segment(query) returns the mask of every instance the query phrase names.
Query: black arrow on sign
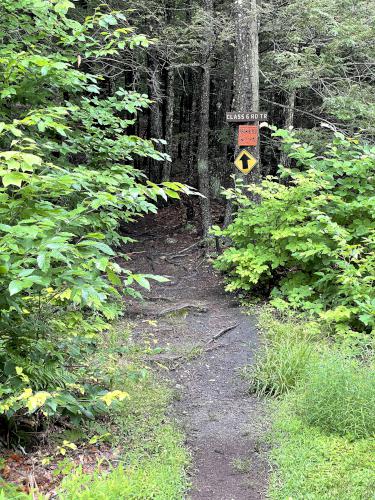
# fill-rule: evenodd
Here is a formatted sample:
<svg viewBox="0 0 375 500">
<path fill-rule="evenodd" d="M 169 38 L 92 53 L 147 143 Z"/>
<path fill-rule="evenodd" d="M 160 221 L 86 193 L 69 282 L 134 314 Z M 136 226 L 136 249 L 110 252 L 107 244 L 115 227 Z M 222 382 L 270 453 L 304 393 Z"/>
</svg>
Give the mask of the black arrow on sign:
<svg viewBox="0 0 375 500">
<path fill-rule="evenodd" d="M 245 155 L 241 158 L 243 169 L 248 169 L 248 162 L 249 158 Z"/>
</svg>

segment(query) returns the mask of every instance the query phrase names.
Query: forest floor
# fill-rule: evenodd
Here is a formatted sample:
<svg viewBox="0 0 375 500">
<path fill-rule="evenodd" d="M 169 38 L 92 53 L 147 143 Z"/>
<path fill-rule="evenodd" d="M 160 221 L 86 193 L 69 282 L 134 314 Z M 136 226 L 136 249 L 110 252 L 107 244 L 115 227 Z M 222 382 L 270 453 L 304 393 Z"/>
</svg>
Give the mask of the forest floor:
<svg viewBox="0 0 375 500">
<path fill-rule="evenodd" d="M 147 216 L 130 230 L 128 235 L 138 240 L 130 250 L 131 261 L 127 264 L 134 272 L 156 274 L 170 277 L 169 283 L 153 285 L 151 291 L 146 293 L 142 302 L 135 302 L 128 306 L 127 315 L 134 323 L 134 341 L 145 341 L 160 348 L 152 359 L 152 365 L 168 378 L 175 389 L 176 396 L 172 414 L 183 427 L 192 456 L 191 480 L 192 486 L 189 496 L 190 500 L 252 500 L 265 498 L 268 480 L 268 469 L 265 446 L 262 439 L 267 424 L 263 405 L 257 398 L 248 394 L 246 382 L 241 377 L 241 370 L 252 363 L 258 342 L 258 335 L 255 316 L 248 315 L 224 291 L 223 283 L 208 261 L 200 244 L 200 239 L 193 226 L 186 225 L 180 210 L 170 207 L 159 211 L 158 215 Z"/>
</svg>

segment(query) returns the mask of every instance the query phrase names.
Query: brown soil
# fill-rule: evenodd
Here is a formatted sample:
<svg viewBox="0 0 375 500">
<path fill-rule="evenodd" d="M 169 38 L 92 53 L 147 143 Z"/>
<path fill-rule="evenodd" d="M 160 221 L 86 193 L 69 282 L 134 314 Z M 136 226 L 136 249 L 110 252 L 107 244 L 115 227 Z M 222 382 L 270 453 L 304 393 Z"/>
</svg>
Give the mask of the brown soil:
<svg viewBox="0 0 375 500">
<path fill-rule="evenodd" d="M 193 228 L 187 227 L 178 211 L 170 207 L 160 211 L 158 215 L 147 216 L 141 223 L 137 223 L 129 234 L 139 241 L 133 245 L 130 266 L 135 272 L 152 273 L 171 277 L 169 283 L 152 286 L 151 292 L 146 293 L 144 302 L 131 304 L 127 314 L 135 320 L 135 334 L 142 338 L 157 339 L 158 345 L 163 348 L 162 352 L 154 356 L 153 364 L 160 367 L 162 373 L 167 373 L 176 389 L 177 398 L 173 410 L 175 417 L 183 424 L 187 437 L 187 443 L 192 453 L 192 488 L 189 496 L 190 500 L 253 500 L 266 498 L 268 469 L 262 437 L 265 427 L 264 410 L 260 401 L 248 394 L 246 382 L 241 378 L 241 369 L 252 363 L 258 340 L 255 318 L 246 314 L 225 292 L 220 276 L 214 272 L 199 244 L 199 238 Z"/>
</svg>

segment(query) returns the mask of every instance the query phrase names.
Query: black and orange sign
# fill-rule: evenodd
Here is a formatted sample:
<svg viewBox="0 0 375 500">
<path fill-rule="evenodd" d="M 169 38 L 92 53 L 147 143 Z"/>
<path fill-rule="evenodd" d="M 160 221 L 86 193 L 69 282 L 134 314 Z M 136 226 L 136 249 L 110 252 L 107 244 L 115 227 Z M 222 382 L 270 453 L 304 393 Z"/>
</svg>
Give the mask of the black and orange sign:
<svg viewBox="0 0 375 500">
<path fill-rule="evenodd" d="M 238 141 L 238 145 L 241 146 L 257 146 L 258 142 L 259 131 L 258 126 L 250 125 L 239 125 Z"/>
</svg>

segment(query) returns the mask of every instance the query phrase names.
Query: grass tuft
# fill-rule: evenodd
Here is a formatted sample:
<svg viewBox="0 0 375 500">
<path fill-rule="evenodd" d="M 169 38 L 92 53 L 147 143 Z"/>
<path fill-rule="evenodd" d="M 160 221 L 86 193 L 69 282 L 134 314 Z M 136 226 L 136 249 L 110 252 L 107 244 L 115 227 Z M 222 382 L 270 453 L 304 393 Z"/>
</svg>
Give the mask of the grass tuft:
<svg viewBox="0 0 375 500">
<path fill-rule="evenodd" d="M 270 458 L 274 465 L 269 496 L 272 500 L 299 499 L 318 500 L 373 500 L 375 492 L 375 371 L 370 354 L 366 351 L 366 364 L 345 353 L 324 338 L 316 324 L 302 321 L 298 318 L 276 316 L 267 311 L 261 315 L 261 325 L 264 331 L 264 341 L 259 353 L 256 366 L 251 373 L 252 388 L 259 394 L 269 394 L 280 397 L 271 403 L 274 407 L 274 416 L 271 434 L 272 449 Z"/>
<path fill-rule="evenodd" d="M 373 500 L 375 489 L 375 439 L 362 439 L 354 441 L 346 437 L 328 434 L 316 427 L 309 426 L 293 413 L 293 403 L 290 399 L 291 394 L 286 400 L 279 402 L 273 425 L 272 441 L 273 447 L 270 458 L 276 466 L 272 475 L 269 496 L 271 500 L 299 499 L 318 500 Z"/>
<path fill-rule="evenodd" d="M 318 427 L 328 433 L 336 433 L 342 436 L 346 436 L 356 439 L 367 437 L 375 437 L 375 371 L 369 367 L 361 364 L 356 359 L 350 359 L 339 352 L 329 350 L 318 359 L 309 364 L 296 395 L 296 409 L 298 414 L 307 424 Z"/>
<path fill-rule="evenodd" d="M 315 349 L 313 341 L 318 335 L 316 323 L 299 323 L 290 319 L 289 317 L 285 317 L 283 322 L 276 319 L 270 311 L 265 310 L 261 316 L 260 325 L 263 331 L 263 343 L 256 357 L 254 365 L 247 374 L 251 391 L 261 396 L 267 395 L 275 397 L 281 396 L 295 387 L 300 380 L 310 360 L 314 355 Z"/>
</svg>

